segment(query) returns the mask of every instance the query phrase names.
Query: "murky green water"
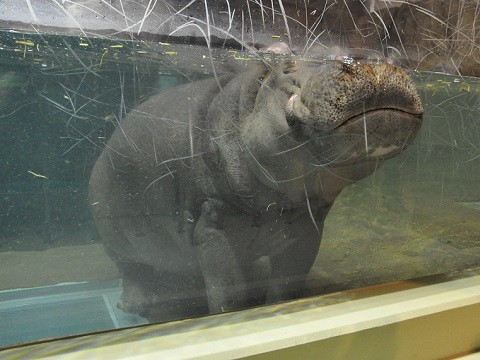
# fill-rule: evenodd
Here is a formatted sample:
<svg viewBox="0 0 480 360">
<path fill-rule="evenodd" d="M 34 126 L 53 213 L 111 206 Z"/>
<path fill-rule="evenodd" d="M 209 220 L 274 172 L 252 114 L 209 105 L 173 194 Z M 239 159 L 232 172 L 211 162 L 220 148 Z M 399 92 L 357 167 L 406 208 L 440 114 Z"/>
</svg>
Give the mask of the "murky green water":
<svg viewBox="0 0 480 360">
<path fill-rule="evenodd" d="M 113 262 L 104 253 L 93 219 L 87 195 L 88 181 L 94 165 L 106 142 L 125 115 L 149 97 L 173 86 L 213 76 L 210 57 L 214 56 L 219 74 L 234 66 L 244 66 L 250 61 L 245 54 L 217 50 L 210 54 L 207 49 L 161 43 L 125 42 L 58 36 L 45 36 L 3 32 L 0 39 L 0 290 L 14 289 L 83 281 L 92 282 L 110 281 L 121 278 Z M 425 118 L 421 131 L 412 146 L 373 174 L 345 189 L 327 218 L 321 248 L 308 280 L 308 294 L 313 294 L 471 268 L 480 265 L 480 85 L 479 79 L 428 73 L 412 73 L 425 109 Z"/>
</svg>

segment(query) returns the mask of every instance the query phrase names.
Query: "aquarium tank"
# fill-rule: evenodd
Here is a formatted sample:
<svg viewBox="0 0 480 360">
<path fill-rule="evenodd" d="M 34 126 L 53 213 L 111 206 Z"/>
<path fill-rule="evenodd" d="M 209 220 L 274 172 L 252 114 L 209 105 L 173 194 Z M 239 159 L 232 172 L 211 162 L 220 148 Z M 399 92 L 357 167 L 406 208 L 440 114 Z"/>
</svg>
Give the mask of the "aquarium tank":
<svg viewBox="0 0 480 360">
<path fill-rule="evenodd" d="M 0 348 L 49 339 L 210 315 L 440 274 L 451 274 L 480 267 L 480 68 L 478 2 L 474 0 L 384 1 L 377 0 L 343 1 L 249 0 L 78 1 L 2 0 L 0 22 Z"/>
</svg>

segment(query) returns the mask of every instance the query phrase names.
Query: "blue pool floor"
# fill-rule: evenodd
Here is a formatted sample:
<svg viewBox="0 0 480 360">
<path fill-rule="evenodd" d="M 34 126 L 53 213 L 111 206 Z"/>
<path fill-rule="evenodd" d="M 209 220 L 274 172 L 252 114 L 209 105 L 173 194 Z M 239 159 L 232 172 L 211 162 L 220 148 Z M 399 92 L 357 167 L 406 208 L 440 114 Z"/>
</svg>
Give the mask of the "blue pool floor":
<svg viewBox="0 0 480 360">
<path fill-rule="evenodd" d="M 104 330 L 147 324 L 147 320 L 139 316 L 125 313 L 116 307 L 121 291 L 121 280 L 97 283 L 69 283 L 36 288 L 0 291 L 0 348 L 16 344 L 51 338 L 55 338 Z"/>
</svg>

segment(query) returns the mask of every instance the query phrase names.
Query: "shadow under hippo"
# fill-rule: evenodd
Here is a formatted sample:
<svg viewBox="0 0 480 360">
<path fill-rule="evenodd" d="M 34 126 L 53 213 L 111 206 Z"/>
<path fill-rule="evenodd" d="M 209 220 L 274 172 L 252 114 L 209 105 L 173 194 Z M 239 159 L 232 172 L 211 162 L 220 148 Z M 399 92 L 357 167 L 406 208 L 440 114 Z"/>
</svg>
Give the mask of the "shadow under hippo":
<svg viewBox="0 0 480 360">
<path fill-rule="evenodd" d="M 374 172 L 384 161 L 397 155 L 413 141 L 421 125 L 423 109 L 414 85 L 404 70 L 388 63 L 368 61 L 351 62 L 331 61 L 323 62 L 283 59 L 271 64 L 258 64 L 243 72 L 182 85 L 152 97 L 131 111 L 114 133 L 95 165 L 90 181 L 90 200 L 97 226 L 107 252 L 116 263 L 123 276 L 123 292 L 118 306 L 125 311 L 140 314 L 152 321 L 162 321 L 203 314 L 220 312 L 295 298 L 302 295 L 304 283 L 318 252 L 324 220 L 335 199 L 344 187 Z"/>
</svg>

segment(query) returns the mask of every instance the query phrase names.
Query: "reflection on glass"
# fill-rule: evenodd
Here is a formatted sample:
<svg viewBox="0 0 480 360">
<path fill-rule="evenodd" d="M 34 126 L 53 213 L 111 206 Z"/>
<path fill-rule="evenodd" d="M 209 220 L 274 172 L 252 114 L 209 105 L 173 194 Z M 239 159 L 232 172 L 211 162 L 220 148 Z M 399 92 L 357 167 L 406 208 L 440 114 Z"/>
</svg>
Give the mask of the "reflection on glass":
<svg viewBox="0 0 480 360">
<path fill-rule="evenodd" d="M 202 47 L 148 45 L 138 42 L 107 41 L 74 37 L 28 35 L 3 31 L 0 43 L 4 44 L 0 60 L 0 95 L 2 220 L 0 230 L 0 318 L 0 346 L 41 339 L 228 311 L 332 291 L 465 269 L 479 265 L 479 151 L 478 105 L 480 82 L 474 79 L 427 73 L 409 73 L 377 57 L 336 56 L 334 60 L 291 57 L 283 46 L 271 47 L 258 56 L 248 52 L 209 51 Z M 209 55 L 214 57 L 215 74 Z"/>
</svg>

